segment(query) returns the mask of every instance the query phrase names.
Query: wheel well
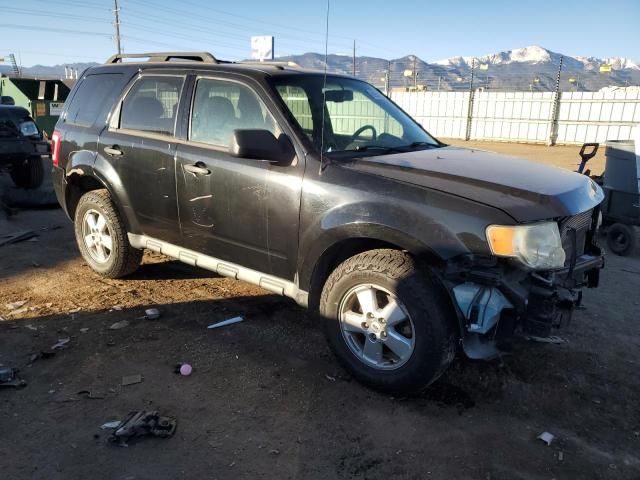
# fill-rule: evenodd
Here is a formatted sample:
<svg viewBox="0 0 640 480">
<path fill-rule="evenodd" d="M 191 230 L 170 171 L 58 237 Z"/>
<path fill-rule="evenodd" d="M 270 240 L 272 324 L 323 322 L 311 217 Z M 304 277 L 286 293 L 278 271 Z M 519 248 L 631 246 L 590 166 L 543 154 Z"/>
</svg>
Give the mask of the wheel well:
<svg viewBox="0 0 640 480">
<path fill-rule="evenodd" d="M 106 187 L 99 181 L 93 177 L 74 174 L 67 179 L 68 185 L 66 203 L 68 216 L 72 219 L 74 218 L 77 205 L 81 197 L 86 193 L 93 190 L 102 189 Z"/>
<path fill-rule="evenodd" d="M 309 307 L 310 311 L 315 312 L 318 310 L 320 297 L 323 286 L 332 271 L 341 263 L 351 257 L 367 251 L 382 248 L 398 250 L 403 250 L 402 248 L 391 243 L 380 240 L 367 238 L 351 238 L 339 242 L 328 248 L 322 255 L 316 264 L 311 278 L 309 292 Z"/>
<path fill-rule="evenodd" d="M 380 240 L 367 238 L 352 238 L 338 242 L 325 251 L 315 266 L 310 282 L 309 295 L 309 310 L 313 313 L 318 312 L 321 293 L 325 282 L 333 270 L 341 263 L 351 257 L 364 252 L 381 248 L 405 251 L 407 250 L 392 243 Z M 429 253 L 416 254 L 408 252 L 416 258 L 417 263 L 426 268 L 431 267 L 436 270 L 443 265 L 442 260 Z M 439 278 L 436 283 L 450 309 L 452 315 L 451 319 L 456 321 L 456 327 L 460 328 L 460 322 L 451 295 Z"/>
</svg>

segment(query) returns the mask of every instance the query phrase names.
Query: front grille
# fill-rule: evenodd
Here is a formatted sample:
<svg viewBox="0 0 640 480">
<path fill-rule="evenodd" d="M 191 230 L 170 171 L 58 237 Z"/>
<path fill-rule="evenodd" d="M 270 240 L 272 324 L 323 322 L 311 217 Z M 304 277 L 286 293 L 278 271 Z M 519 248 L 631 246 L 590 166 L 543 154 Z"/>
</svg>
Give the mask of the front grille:
<svg viewBox="0 0 640 480">
<path fill-rule="evenodd" d="M 592 225 L 593 210 L 589 210 L 571 217 L 568 217 L 559 222 L 560 233 L 563 247 L 565 251 L 566 257 L 565 266 L 569 266 L 574 255 L 574 248 L 576 258 L 584 254 L 587 235 Z M 575 233 L 575 243 L 574 240 L 574 231 Z"/>
</svg>

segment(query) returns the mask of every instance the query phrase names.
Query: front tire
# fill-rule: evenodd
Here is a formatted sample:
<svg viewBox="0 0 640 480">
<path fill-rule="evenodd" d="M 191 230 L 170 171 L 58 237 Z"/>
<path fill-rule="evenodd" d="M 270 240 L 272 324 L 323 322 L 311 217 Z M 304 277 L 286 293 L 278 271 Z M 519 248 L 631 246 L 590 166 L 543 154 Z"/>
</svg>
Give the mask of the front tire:
<svg viewBox="0 0 640 480">
<path fill-rule="evenodd" d="M 144 251 L 132 247 L 129 243 L 125 226 L 106 189 L 88 191 L 80 198 L 75 212 L 74 227 L 77 244 L 84 260 L 94 271 L 105 277 L 112 278 L 120 278 L 132 273 L 139 267 Z"/>
<path fill-rule="evenodd" d="M 37 156 L 33 156 L 25 159 L 24 161 L 14 164 L 10 171 L 10 175 L 16 187 L 28 189 L 34 189 L 39 187 L 42 185 L 44 177 L 44 169 L 41 157 Z"/>
<path fill-rule="evenodd" d="M 345 261 L 334 270 L 325 283 L 320 300 L 320 312 L 328 342 L 341 364 L 357 379 L 367 385 L 380 390 L 405 393 L 421 391 L 442 375 L 455 356 L 456 337 L 452 319 L 453 313 L 446 301 L 446 292 L 425 272 L 421 272 L 410 255 L 396 250 L 380 249 L 359 254 Z"/>
</svg>

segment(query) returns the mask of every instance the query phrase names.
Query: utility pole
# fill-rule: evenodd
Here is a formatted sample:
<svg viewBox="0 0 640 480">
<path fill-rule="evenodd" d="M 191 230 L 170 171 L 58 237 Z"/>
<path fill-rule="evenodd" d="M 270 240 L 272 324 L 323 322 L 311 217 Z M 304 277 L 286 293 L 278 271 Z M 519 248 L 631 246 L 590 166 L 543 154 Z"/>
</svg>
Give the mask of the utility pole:
<svg viewBox="0 0 640 480">
<path fill-rule="evenodd" d="M 560 103 L 561 97 L 560 86 L 562 70 L 563 60 L 563 56 L 561 56 L 560 59 L 557 73 L 555 89 L 551 114 L 550 125 L 550 133 L 548 143 L 548 145 L 552 146 L 556 143 L 558 136 L 558 121 L 560 109 Z"/>
<path fill-rule="evenodd" d="M 387 69 L 385 77 L 385 93 L 389 99 L 391 94 L 390 89 L 390 81 L 391 65 L 391 61 L 388 61 Z"/>
<path fill-rule="evenodd" d="M 355 78 L 356 74 L 356 41 L 354 38 L 353 45 L 353 53 L 352 70 L 352 74 Z"/>
<path fill-rule="evenodd" d="M 470 82 L 469 93 L 469 99 L 467 116 L 467 120 L 465 137 L 465 141 L 469 141 L 471 136 L 472 124 L 473 109 L 474 99 L 474 84 L 475 62 L 475 58 L 472 59 Z"/>
<path fill-rule="evenodd" d="M 116 32 L 116 39 L 117 53 L 122 54 L 121 47 L 120 26 L 118 0 L 114 0 L 114 12 L 115 20 L 114 24 Z"/>
<path fill-rule="evenodd" d="M 416 68 L 417 64 L 417 58 L 414 54 L 413 59 L 413 67 L 414 85 L 414 90 L 417 91 L 417 72 Z"/>
</svg>

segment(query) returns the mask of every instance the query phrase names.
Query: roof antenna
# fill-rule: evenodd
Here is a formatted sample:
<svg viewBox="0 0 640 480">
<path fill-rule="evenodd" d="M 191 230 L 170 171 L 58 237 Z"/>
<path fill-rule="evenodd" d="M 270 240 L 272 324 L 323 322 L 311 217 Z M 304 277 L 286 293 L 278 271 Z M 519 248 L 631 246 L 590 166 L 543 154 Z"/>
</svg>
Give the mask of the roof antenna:
<svg viewBox="0 0 640 480">
<path fill-rule="evenodd" d="M 324 167 L 324 141 L 325 121 L 326 99 L 326 83 L 327 77 L 328 55 L 328 45 L 329 23 L 330 0 L 327 0 L 325 33 L 325 49 L 324 70 L 324 74 L 322 94 L 323 101 L 322 102 L 322 114 L 321 137 L 321 145 L 320 160 L 319 175 L 322 175 Z"/>
</svg>

